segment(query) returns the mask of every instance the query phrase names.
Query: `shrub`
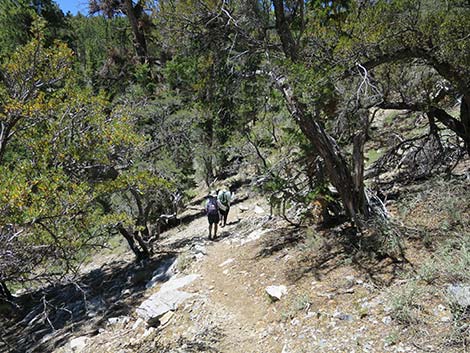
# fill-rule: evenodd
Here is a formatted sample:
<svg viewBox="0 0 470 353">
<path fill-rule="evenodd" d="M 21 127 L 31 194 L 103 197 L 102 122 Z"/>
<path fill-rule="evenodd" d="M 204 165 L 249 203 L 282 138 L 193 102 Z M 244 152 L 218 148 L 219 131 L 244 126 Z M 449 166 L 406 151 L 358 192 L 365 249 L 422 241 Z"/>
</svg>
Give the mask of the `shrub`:
<svg viewBox="0 0 470 353">
<path fill-rule="evenodd" d="M 423 294 L 423 289 L 419 287 L 416 281 L 411 281 L 396 289 L 389 292 L 388 302 L 391 309 L 391 317 L 398 322 L 404 325 L 419 324 L 419 314 L 421 307 L 419 301 Z"/>
</svg>

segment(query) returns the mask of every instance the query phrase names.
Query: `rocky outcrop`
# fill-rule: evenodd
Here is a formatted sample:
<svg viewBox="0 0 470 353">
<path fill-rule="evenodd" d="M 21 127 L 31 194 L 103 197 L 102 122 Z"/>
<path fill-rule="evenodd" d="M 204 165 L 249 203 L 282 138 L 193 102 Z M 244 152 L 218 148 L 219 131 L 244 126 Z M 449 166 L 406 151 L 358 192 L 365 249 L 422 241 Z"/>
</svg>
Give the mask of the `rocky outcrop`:
<svg viewBox="0 0 470 353">
<path fill-rule="evenodd" d="M 200 277 L 196 274 L 192 274 L 183 277 L 171 279 L 162 285 L 161 289 L 146 300 L 137 308 L 136 313 L 150 326 L 157 326 L 161 324 L 160 320 L 164 315 L 170 311 L 175 311 L 181 303 L 193 295 L 193 294 L 178 290 Z"/>
</svg>

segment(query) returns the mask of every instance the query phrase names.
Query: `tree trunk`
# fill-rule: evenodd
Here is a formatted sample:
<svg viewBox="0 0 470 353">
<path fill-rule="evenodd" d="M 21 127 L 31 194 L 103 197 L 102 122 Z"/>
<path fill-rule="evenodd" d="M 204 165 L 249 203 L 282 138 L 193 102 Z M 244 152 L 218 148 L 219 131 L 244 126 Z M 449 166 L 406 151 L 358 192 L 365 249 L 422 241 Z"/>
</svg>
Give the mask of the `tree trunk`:
<svg viewBox="0 0 470 353">
<path fill-rule="evenodd" d="M 367 199 L 365 196 L 363 184 L 363 167 L 362 146 L 355 154 L 357 169 L 357 175 L 354 177 L 347 163 L 336 142 L 311 115 L 307 113 L 306 107 L 296 99 L 290 86 L 286 83 L 284 78 L 276 78 L 277 86 L 282 92 L 286 101 L 289 110 L 304 134 L 308 139 L 325 163 L 326 172 L 333 186 L 338 190 L 347 214 L 356 224 L 357 226 L 362 227 L 363 223 L 369 216 L 369 209 Z M 361 138 L 365 139 L 365 132 Z"/>
<path fill-rule="evenodd" d="M 13 300 L 13 296 L 9 290 L 5 282 L 3 281 L 1 281 L 0 284 L 0 298 L 3 298 L 9 301 Z"/>
<path fill-rule="evenodd" d="M 151 252 L 148 244 L 144 239 L 141 234 L 140 231 L 135 231 L 134 234 L 134 238 L 140 246 L 141 258 L 146 259 L 150 258 Z"/>
<path fill-rule="evenodd" d="M 141 63 L 145 63 L 147 56 L 147 48 L 146 39 L 142 29 L 139 25 L 139 20 L 132 2 L 132 0 L 125 0 L 124 3 L 125 7 L 125 11 L 130 23 L 131 28 L 133 33 L 133 37 L 134 47 Z"/>
<path fill-rule="evenodd" d="M 128 243 L 132 251 L 133 251 L 137 258 L 137 260 L 141 260 L 148 259 L 150 255 L 148 251 L 142 250 L 139 247 L 136 243 L 136 240 L 132 234 L 125 229 L 122 225 L 118 225 L 117 228 L 120 233 L 121 233 Z"/>
<path fill-rule="evenodd" d="M 284 53 L 294 62 L 297 60 L 298 54 L 298 49 L 291 32 L 286 18 L 284 9 L 283 0 L 273 0 L 274 10 L 275 10 L 276 26 L 278 34 L 280 37 Z"/>
<path fill-rule="evenodd" d="M 470 93 L 463 95 L 460 110 L 460 117 L 464 132 L 465 137 L 464 138 L 468 155 L 470 156 Z"/>
<path fill-rule="evenodd" d="M 339 193 L 347 214 L 355 223 L 360 229 L 369 216 L 369 210 L 367 198 L 364 192 L 363 179 L 363 164 L 362 147 L 356 151 L 355 158 L 356 175 L 354 175 L 335 140 L 327 133 L 313 115 L 309 113 L 307 108 L 298 100 L 289 84 L 284 77 L 274 77 L 276 86 L 280 89 L 287 103 L 288 109 L 305 135 L 316 150 L 325 163 L 326 172 L 331 182 Z M 273 0 L 273 4 L 276 18 L 276 29 L 280 38 L 285 55 L 294 62 L 298 62 L 298 47 L 294 40 L 285 15 L 283 0 Z M 358 147 L 364 143 L 358 139 Z"/>
</svg>

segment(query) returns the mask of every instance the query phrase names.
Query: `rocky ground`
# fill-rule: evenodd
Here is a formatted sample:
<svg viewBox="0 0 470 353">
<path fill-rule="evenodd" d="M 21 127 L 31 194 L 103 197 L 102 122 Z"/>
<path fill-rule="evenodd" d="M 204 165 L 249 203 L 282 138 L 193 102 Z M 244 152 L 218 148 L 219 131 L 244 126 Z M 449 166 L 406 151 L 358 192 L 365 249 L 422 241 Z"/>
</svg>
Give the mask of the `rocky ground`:
<svg viewBox="0 0 470 353">
<path fill-rule="evenodd" d="M 318 257 L 318 252 L 324 252 L 325 243 L 290 227 L 283 220 L 269 217 L 267 204 L 250 198 L 232 208 L 228 225 L 220 231 L 216 241 L 207 240 L 207 225 L 205 217 L 197 219 L 188 226 L 170 231 L 165 237 L 162 246 L 178 249 L 179 254 L 164 272 L 172 279 L 165 283 L 157 283 L 143 294 L 142 301 L 159 295 L 169 283 L 180 293 L 184 293 L 181 301 L 170 304 L 170 309 L 158 313 L 159 319 L 153 322 L 137 310 L 126 315 L 109 318 L 95 336 L 75 338 L 54 352 L 59 353 L 74 351 L 89 352 L 277 352 L 390 352 L 461 351 L 461 347 L 441 346 L 442 338 L 448 333 L 452 316 L 446 304 L 431 296 L 428 300 L 427 324 L 421 327 L 401 325 L 392 318 L 388 295 L 390 287 L 406 284 L 407 278 L 400 278 L 409 264 L 396 264 L 386 259 L 371 266 L 359 266 L 333 245 L 326 256 Z M 277 299 L 266 292 L 270 286 L 279 290 Z M 415 262 L 424 255 L 414 250 Z"/>
<path fill-rule="evenodd" d="M 269 216 L 269 205 L 247 190 L 238 194 L 239 202 L 232 207 L 227 227 L 219 229 L 217 240 L 207 240 L 207 221 L 205 217 L 196 217 L 191 223 L 177 227 L 165 233 L 159 248 L 161 255 L 144 267 L 134 264 L 130 252 L 112 253 L 100 256 L 87 266 L 84 278 L 74 287 L 63 287 L 48 298 L 48 305 L 56 308 L 49 324 L 38 305 L 35 314 L 5 331 L 3 351 L 10 352 L 150 353 L 155 352 L 276 352 L 280 353 L 321 352 L 463 352 L 467 349 L 461 344 L 449 344 L 454 322 L 449 305 L 438 292 L 431 290 L 421 295 L 421 305 L 411 308 L 420 312 L 420 323 L 400 322 L 393 290 L 406 289 L 415 268 L 429 256 L 429 251 L 412 239 L 406 240 L 406 262 L 390 258 L 352 257 L 346 227 L 327 230 L 313 227 L 296 229 L 280 218 Z M 195 204 L 188 212 L 198 214 L 203 204 Z M 41 320 L 43 332 L 36 325 Z M 406 295 L 396 300 L 406 300 Z"/>
</svg>

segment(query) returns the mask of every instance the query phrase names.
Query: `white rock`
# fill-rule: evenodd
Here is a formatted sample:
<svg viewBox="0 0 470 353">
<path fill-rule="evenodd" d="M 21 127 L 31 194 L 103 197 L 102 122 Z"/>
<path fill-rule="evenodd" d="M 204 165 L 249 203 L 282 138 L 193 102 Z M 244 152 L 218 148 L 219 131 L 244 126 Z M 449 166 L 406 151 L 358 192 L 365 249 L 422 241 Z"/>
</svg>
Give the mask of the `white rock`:
<svg viewBox="0 0 470 353">
<path fill-rule="evenodd" d="M 255 206 L 254 211 L 257 214 L 263 214 L 265 213 L 264 209 L 259 206 Z"/>
<path fill-rule="evenodd" d="M 233 262 L 235 260 L 232 258 L 230 258 L 228 259 L 222 263 L 218 265 L 220 266 L 218 267 L 223 267 Z"/>
<path fill-rule="evenodd" d="M 313 311 L 308 311 L 305 317 L 308 318 L 310 318 L 314 317 L 317 313 Z"/>
<path fill-rule="evenodd" d="M 280 300 L 283 295 L 287 294 L 287 290 L 286 286 L 282 285 L 278 286 L 270 286 L 266 287 L 266 291 L 269 296 L 273 301 Z"/>
<path fill-rule="evenodd" d="M 241 205 L 239 207 L 240 212 L 244 212 L 249 210 L 249 208 L 245 206 Z"/>
<path fill-rule="evenodd" d="M 192 294 L 184 292 L 177 290 L 170 291 L 158 292 L 154 294 L 148 299 L 143 302 L 136 310 L 137 314 L 142 318 L 147 321 L 147 324 L 151 326 L 155 324 L 163 315 L 169 311 L 173 311 L 177 309 L 179 304 L 181 304 L 183 301 L 192 296 Z"/>
<path fill-rule="evenodd" d="M 384 316 L 386 317 L 382 318 L 382 322 L 387 325 L 391 324 L 392 320 L 390 316 Z"/>
<path fill-rule="evenodd" d="M 465 308 L 470 307 L 470 286 L 460 285 L 449 285 L 447 290 L 449 294 L 451 301 L 463 308 Z"/>
<path fill-rule="evenodd" d="M 144 320 L 143 320 L 140 318 L 138 318 L 132 326 L 132 330 L 134 330 L 143 325 L 144 324 Z"/>
<path fill-rule="evenodd" d="M 243 245 L 250 242 L 257 240 L 264 234 L 271 231 L 271 229 L 267 228 L 265 229 L 257 229 L 249 234 L 245 239 L 242 239 L 240 244 Z"/>
<path fill-rule="evenodd" d="M 172 311 L 170 311 L 166 313 L 158 320 L 160 321 L 160 325 L 159 328 L 163 328 L 167 326 L 171 319 L 174 315 L 174 312 Z"/>
<path fill-rule="evenodd" d="M 150 327 L 142 334 L 142 338 L 148 337 L 150 335 L 156 331 L 157 330 L 153 327 Z"/>
<path fill-rule="evenodd" d="M 343 312 L 336 310 L 335 311 L 333 314 L 333 317 L 340 320 L 347 321 L 352 321 L 355 319 L 351 316 L 353 315 L 343 313 Z"/>
<path fill-rule="evenodd" d="M 155 286 L 156 284 L 164 281 L 169 279 L 170 278 L 175 274 L 175 270 L 177 262 L 177 258 L 170 258 L 168 259 L 163 261 L 161 265 L 153 272 L 153 276 L 151 280 L 146 284 L 146 288 L 151 288 Z"/>
<path fill-rule="evenodd" d="M 288 346 L 287 342 L 283 347 L 282 352 L 280 353 L 289 353 Z"/>
<path fill-rule="evenodd" d="M 119 317 L 113 317 L 111 318 L 110 318 L 107 320 L 108 324 L 112 324 L 110 325 L 117 324 L 119 321 Z"/>
<path fill-rule="evenodd" d="M 121 316 L 119 317 L 112 317 L 107 320 L 108 324 L 113 325 L 118 324 L 120 323 L 125 324 L 131 320 L 131 318 L 127 316 Z"/>
<path fill-rule="evenodd" d="M 200 278 L 200 274 L 193 274 L 189 275 L 177 278 L 173 277 L 168 281 L 163 284 L 160 289 L 160 292 L 171 291 L 179 289 L 191 283 L 197 279 Z"/>
<path fill-rule="evenodd" d="M 80 336 L 80 337 L 75 338 L 70 341 L 70 348 L 71 348 L 73 352 L 81 352 L 85 347 L 90 339 L 88 337 L 84 336 Z"/>
</svg>

